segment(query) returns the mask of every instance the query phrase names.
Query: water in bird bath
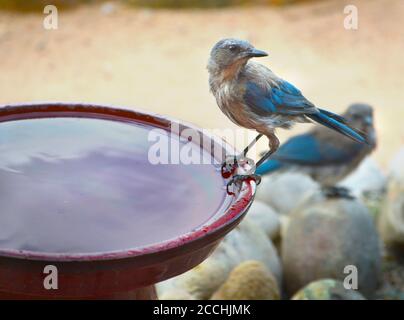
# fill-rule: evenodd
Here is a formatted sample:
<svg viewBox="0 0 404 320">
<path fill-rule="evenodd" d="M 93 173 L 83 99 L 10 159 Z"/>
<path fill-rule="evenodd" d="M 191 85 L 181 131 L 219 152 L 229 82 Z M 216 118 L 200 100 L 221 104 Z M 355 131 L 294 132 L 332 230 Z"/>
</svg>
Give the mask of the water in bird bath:
<svg viewBox="0 0 404 320">
<path fill-rule="evenodd" d="M 190 231 L 210 219 L 224 203 L 223 180 L 212 165 L 152 165 L 148 159 L 148 134 L 151 127 L 140 123 L 115 121 L 104 119 L 65 117 L 13 120 L 0 123 L 0 249 L 12 249 L 54 253 L 93 253 L 119 250 L 144 246 L 170 239 Z"/>
</svg>

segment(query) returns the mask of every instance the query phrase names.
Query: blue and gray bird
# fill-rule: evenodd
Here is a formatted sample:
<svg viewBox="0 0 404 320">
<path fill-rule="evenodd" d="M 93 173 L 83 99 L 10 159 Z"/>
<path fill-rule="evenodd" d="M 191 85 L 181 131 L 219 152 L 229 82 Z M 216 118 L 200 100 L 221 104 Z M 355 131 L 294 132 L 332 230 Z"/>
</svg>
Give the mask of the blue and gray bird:
<svg viewBox="0 0 404 320">
<path fill-rule="evenodd" d="M 264 135 L 269 139 L 269 151 L 256 163 L 257 168 L 279 148 L 279 141 L 275 134 L 277 128 L 290 129 L 295 122 L 305 123 L 313 120 L 346 136 L 360 143 L 366 143 L 366 137 L 357 130 L 350 126 L 344 118 L 325 110 L 317 108 L 314 104 L 307 100 L 295 86 L 277 76 L 268 68 L 260 64 L 250 61 L 251 58 L 268 56 L 266 52 L 254 48 L 249 42 L 235 39 L 223 39 L 214 45 L 211 51 L 208 66 L 210 89 L 216 99 L 218 106 L 227 117 L 236 124 L 244 128 L 256 130 L 259 134 L 243 152 L 241 156 L 236 157 L 234 161 L 246 156 L 249 149 Z M 259 183 L 259 176 L 255 174 L 233 176 L 228 185 L 250 178 L 255 178 Z M 222 174 L 228 173 L 226 160 L 222 168 Z"/>
<path fill-rule="evenodd" d="M 368 144 L 359 143 L 345 137 L 342 137 L 334 131 L 322 126 L 317 126 L 312 130 L 306 133 L 292 137 L 282 145 L 271 157 L 256 168 L 256 174 L 261 175 L 269 174 L 279 172 L 295 170 L 309 175 L 323 187 L 326 194 L 330 196 L 342 196 L 349 197 L 349 191 L 341 187 L 336 187 L 336 184 L 342 180 L 358 167 L 362 160 L 372 152 L 376 146 L 376 135 L 373 123 L 373 111 L 372 107 L 366 104 L 352 104 L 343 115 L 354 127 L 365 133 L 368 138 Z"/>
</svg>

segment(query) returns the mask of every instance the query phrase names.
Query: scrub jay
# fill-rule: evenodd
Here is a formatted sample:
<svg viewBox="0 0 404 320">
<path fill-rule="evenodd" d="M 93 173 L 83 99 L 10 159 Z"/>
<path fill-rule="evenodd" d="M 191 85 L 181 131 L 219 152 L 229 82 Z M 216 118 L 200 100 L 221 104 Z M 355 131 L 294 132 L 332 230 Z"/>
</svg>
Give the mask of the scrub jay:
<svg viewBox="0 0 404 320">
<path fill-rule="evenodd" d="M 210 89 L 216 99 L 218 106 L 227 117 L 236 124 L 248 129 L 255 129 L 259 134 L 247 147 L 240 156 L 234 157 L 229 164 L 226 159 L 222 167 L 222 175 L 227 178 L 234 172 L 237 161 L 246 157 L 248 151 L 264 134 L 269 140 L 269 151 L 257 162 L 256 167 L 260 165 L 278 149 L 279 141 L 275 134 L 275 128 L 281 128 L 290 129 L 295 122 L 309 122 L 313 120 L 361 143 L 366 142 L 366 137 L 361 133 L 350 126 L 344 118 L 325 110 L 317 108 L 303 96 L 301 92 L 291 84 L 275 75 L 272 71 L 260 64 L 249 61 L 252 57 L 262 57 L 267 56 L 266 52 L 254 48 L 249 42 L 235 39 L 223 39 L 214 45 L 211 51 L 208 66 Z M 259 184 L 260 178 L 255 174 L 247 175 L 234 175 L 227 186 L 253 177 Z"/>
<path fill-rule="evenodd" d="M 271 158 L 262 163 L 256 170 L 256 174 L 261 175 L 289 170 L 296 170 L 307 174 L 322 185 L 327 196 L 342 196 L 349 197 L 349 191 L 344 188 L 335 186 L 338 182 L 342 180 L 359 166 L 362 160 L 372 152 L 376 146 L 376 136 L 373 124 L 373 110 L 371 106 L 364 104 L 352 104 L 343 115 L 351 124 L 363 132 L 367 135 L 369 144 L 362 144 L 341 136 L 337 133 L 322 126 L 318 126 L 307 133 L 295 136 L 291 138 L 274 153 Z"/>
</svg>

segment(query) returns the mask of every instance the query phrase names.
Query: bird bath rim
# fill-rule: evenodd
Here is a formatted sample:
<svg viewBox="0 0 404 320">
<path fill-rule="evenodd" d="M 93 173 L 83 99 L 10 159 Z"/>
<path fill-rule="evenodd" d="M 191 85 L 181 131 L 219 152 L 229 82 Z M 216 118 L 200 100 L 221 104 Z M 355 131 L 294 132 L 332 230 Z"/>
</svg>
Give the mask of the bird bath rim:
<svg viewBox="0 0 404 320">
<path fill-rule="evenodd" d="M 243 217 L 252 203 L 255 195 L 256 185 L 255 180 L 247 180 L 242 183 L 241 190 L 235 196 L 225 195 L 232 200 L 224 199 L 221 208 L 222 212 L 219 216 L 205 222 L 194 229 L 175 238 L 168 239 L 157 243 L 135 248 L 104 252 L 66 254 L 10 249 L 0 249 L 0 257 L 14 258 L 27 260 L 72 262 L 87 261 L 100 261 L 144 257 L 149 255 L 167 253 L 185 246 L 192 245 L 206 238 L 221 238 L 223 233 L 229 232 Z M 48 117 L 52 116 L 56 117 L 82 114 L 87 118 L 91 116 L 98 119 L 123 120 L 142 123 L 166 130 L 174 123 L 179 125 L 180 131 L 184 129 L 194 129 L 203 137 L 208 137 L 216 146 L 220 142 L 221 150 L 231 154 L 235 154 L 235 149 L 225 142 L 218 138 L 205 132 L 194 125 L 165 116 L 139 109 L 116 106 L 87 103 L 67 102 L 36 102 L 32 103 L 0 104 L 0 123 L 11 120 L 35 118 Z M 230 203 L 223 209 L 226 200 Z"/>
</svg>

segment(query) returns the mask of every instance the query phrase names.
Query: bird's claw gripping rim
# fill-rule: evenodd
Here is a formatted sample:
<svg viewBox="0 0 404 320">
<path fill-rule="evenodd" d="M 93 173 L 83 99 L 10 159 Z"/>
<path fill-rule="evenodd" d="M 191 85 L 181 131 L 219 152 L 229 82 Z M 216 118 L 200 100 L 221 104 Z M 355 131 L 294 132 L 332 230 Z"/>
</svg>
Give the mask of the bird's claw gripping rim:
<svg viewBox="0 0 404 320">
<path fill-rule="evenodd" d="M 223 178 L 227 179 L 231 177 L 235 173 L 239 165 L 247 164 L 251 166 L 255 166 L 255 164 L 253 160 L 252 159 L 241 156 L 231 156 L 226 158 L 221 167 L 221 174 Z"/>
<path fill-rule="evenodd" d="M 244 175 L 236 175 L 232 177 L 232 178 L 227 184 L 226 188 L 227 194 L 231 195 L 235 195 L 235 192 L 231 191 L 230 188 L 232 185 L 241 187 L 241 183 L 244 181 L 248 181 L 253 180 L 255 181 L 256 185 L 259 185 L 261 181 L 261 176 L 254 174 L 248 174 Z"/>
</svg>

